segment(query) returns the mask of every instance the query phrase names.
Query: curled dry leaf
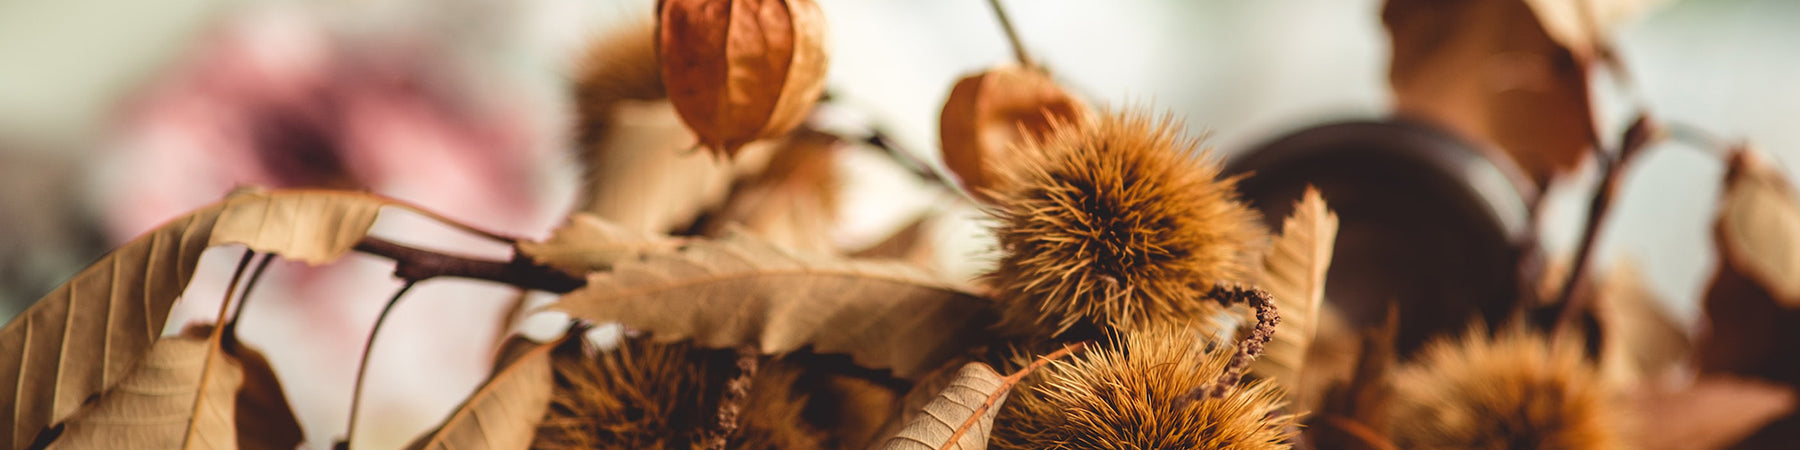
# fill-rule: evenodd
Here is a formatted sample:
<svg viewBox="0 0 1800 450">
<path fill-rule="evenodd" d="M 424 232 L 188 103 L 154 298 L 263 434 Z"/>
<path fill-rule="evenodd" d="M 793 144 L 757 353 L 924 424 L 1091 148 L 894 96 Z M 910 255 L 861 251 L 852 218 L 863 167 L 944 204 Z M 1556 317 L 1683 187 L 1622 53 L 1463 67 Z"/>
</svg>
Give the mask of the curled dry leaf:
<svg viewBox="0 0 1800 450">
<path fill-rule="evenodd" d="M 570 333 L 555 341 L 538 343 L 516 336 L 503 345 L 491 377 L 447 418 L 443 425 L 410 444 L 407 449 L 529 449 L 550 403 L 553 389 L 551 373 L 551 352 L 568 339 L 580 339 L 579 333 Z"/>
<path fill-rule="evenodd" d="M 585 175 L 578 210 L 596 215 L 635 232 L 659 234 L 685 228 L 701 213 L 725 200 L 734 176 L 734 166 L 700 152 L 681 151 L 693 142 L 692 134 L 682 126 L 669 101 L 648 102 L 626 101 L 613 105 L 604 128 L 584 150 Z"/>
<path fill-rule="evenodd" d="M 1792 261 L 1800 236 L 1796 231 L 1795 203 L 1789 182 L 1752 153 L 1741 149 L 1731 156 L 1719 215 L 1714 228 L 1715 247 L 1720 261 L 1706 292 L 1704 304 L 1706 330 L 1697 343 L 1693 353 L 1702 374 L 1724 374 L 1765 379 L 1792 387 L 1800 385 L 1800 361 L 1792 357 L 1800 352 L 1800 305 L 1793 296 Z M 1800 415 L 1790 414 L 1756 432 L 1738 445 L 1743 448 L 1767 448 L 1790 447 L 1800 440 Z"/>
<path fill-rule="evenodd" d="M 716 237 L 724 234 L 732 227 L 741 225 L 743 230 L 790 250 L 818 253 L 833 253 L 837 251 L 831 232 L 837 213 L 839 182 L 834 171 L 837 151 L 842 142 L 837 136 L 807 128 L 800 128 L 778 143 L 764 170 L 738 183 L 721 206 L 703 217 L 693 228 L 702 236 Z"/>
<path fill-rule="evenodd" d="M 7 386 L 0 395 L 0 441 L 10 448 L 26 448 L 42 429 L 71 418 L 90 397 L 112 388 L 134 371 L 151 350 L 162 330 L 171 306 L 186 287 L 206 246 L 238 244 L 315 263 L 331 260 L 347 251 L 366 233 L 380 207 L 389 201 L 365 194 L 318 191 L 252 192 L 237 194 L 175 220 L 113 251 L 17 316 L 0 331 L 0 386 Z"/>
<path fill-rule="evenodd" d="M 647 254 L 642 260 L 617 263 L 612 271 L 590 274 L 587 286 L 565 295 L 550 307 L 595 322 L 621 322 L 629 328 L 646 331 L 661 341 L 691 339 L 701 346 L 721 349 L 753 344 L 766 353 L 782 353 L 809 346 L 817 353 L 847 354 L 864 368 L 891 369 L 901 378 L 914 378 L 983 339 L 996 316 L 992 302 L 952 286 L 917 267 L 889 261 L 861 261 L 796 255 L 740 232 L 716 241 L 693 241 L 676 251 Z"/>
<path fill-rule="evenodd" d="M 962 450 L 978 450 L 986 448 L 994 420 L 1012 385 L 985 363 L 970 363 L 963 366 L 935 398 L 923 407 L 922 413 L 914 415 L 899 432 L 882 443 L 880 449 L 887 450 L 950 448 Z M 958 435 L 958 430 L 971 421 L 975 424 Z"/>
<path fill-rule="evenodd" d="M 964 187 L 979 198 L 987 198 L 985 191 L 996 188 L 992 165 L 1003 158 L 1007 148 L 1025 137 L 1041 140 L 1050 132 L 1052 120 L 1067 121 L 1079 120 L 1086 108 L 1080 101 L 1066 92 L 1053 80 L 1039 69 L 1007 65 L 963 78 L 954 85 L 940 115 L 940 141 L 944 162 L 960 179 Z"/>
<path fill-rule="evenodd" d="M 673 243 L 662 238 L 627 229 L 590 214 L 575 213 L 543 242 L 525 241 L 517 243 L 519 252 L 539 264 L 550 267 L 578 276 L 584 276 L 590 272 L 610 269 L 616 262 L 635 258 L 648 251 L 671 248 Z"/>
<path fill-rule="evenodd" d="M 1585 156 L 1596 136 L 1588 83 L 1588 60 L 1554 40 L 1524 0 L 1388 0 L 1382 16 L 1392 36 L 1393 49 L 1389 75 L 1398 114 L 1435 123 L 1475 140 L 1490 143 L 1506 151 L 1542 187 L 1553 175 L 1573 169 Z"/>
<path fill-rule="evenodd" d="M 1800 275 L 1800 242 L 1800 203 L 1796 199 L 1793 187 L 1780 172 L 1754 153 L 1742 151 L 1733 156 L 1717 226 L 1720 250 L 1724 256 L 1721 262 L 1750 277 L 1788 308 L 1800 308 Z"/>
<path fill-rule="evenodd" d="M 1339 219 L 1327 206 L 1319 192 L 1309 186 L 1289 217 L 1285 219 L 1281 236 L 1274 239 L 1270 250 L 1265 256 L 1257 284 L 1270 293 L 1277 310 L 1281 311 L 1282 326 L 1277 328 L 1264 356 L 1254 363 L 1253 372 L 1274 379 L 1292 391 L 1299 388 L 1301 377 L 1318 322 L 1317 316 L 1323 299 L 1327 271 L 1331 261 Z"/>
<path fill-rule="evenodd" d="M 750 141 L 783 135 L 801 122 L 823 91 L 827 58 L 823 46 L 825 19 L 813 0 L 659 0 L 657 42 L 663 80 L 669 96 L 684 121 L 698 135 L 700 143 L 718 154 L 731 156 Z"/>
</svg>

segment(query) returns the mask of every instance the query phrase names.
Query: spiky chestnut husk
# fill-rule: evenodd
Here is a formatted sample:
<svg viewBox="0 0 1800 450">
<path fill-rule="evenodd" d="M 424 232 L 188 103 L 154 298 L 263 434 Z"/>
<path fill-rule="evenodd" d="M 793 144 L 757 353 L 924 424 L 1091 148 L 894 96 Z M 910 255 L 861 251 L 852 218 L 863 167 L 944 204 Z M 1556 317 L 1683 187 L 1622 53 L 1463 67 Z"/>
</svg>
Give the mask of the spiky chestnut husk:
<svg viewBox="0 0 1800 450">
<path fill-rule="evenodd" d="M 1543 335 L 1514 329 L 1492 336 L 1479 326 L 1457 341 L 1440 340 L 1429 345 L 1419 359 L 1395 373 L 1391 421 L 1391 440 L 1401 448 L 1442 449 L 1504 449 L 1515 448 L 1610 449 L 1623 447 L 1619 431 L 1623 410 L 1614 404 L 1616 396 L 1604 383 L 1596 368 L 1585 361 L 1583 346 L 1576 342 L 1552 342 Z"/>
<path fill-rule="evenodd" d="M 620 449 L 696 447 L 704 443 L 705 434 L 715 428 L 716 414 L 727 380 L 736 374 L 733 351 L 695 349 L 685 343 L 658 343 L 644 337 L 624 340 L 616 350 L 595 353 L 581 349 L 579 343 L 555 350 L 552 361 L 554 388 L 552 401 L 532 446 L 537 449 Z M 742 408 L 738 428 L 729 441 L 730 448 L 824 448 L 822 434 L 799 419 L 808 399 L 793 392 L 802 367 L 780 361 L 767 361 L 756 373 Z"/>
<path fill-rule="evenodd" d="M 1028 139 L 1012 148 L 1010 157 L 997 163 L 1001 190 L 992 192 L 996 234 L 1002 254 L 997 268 L 987 275 L 1005 306 L 1005 328 L 1058 336 L 1075 327 L 1126 330 L 1156 321 L 1187 324 L 1219 309 L 1202 295 L 1213 284 L 1243 279 L 1248 262 L 1265 245 L 1266 235 L 1255 213 L 1238 200 L 1234 179 L 1218 179 L 1220 167 L 1198 148 L 1198 140 L 1182 136 L 1180 124 L 1167 114 L 1155 119 L 1145 112 L 1107 112 L 1072 122 L 1057 121 L 1043 140 Z"/>
<path fill-rule="evenodd" d="M 1295 417 L 1282 411 L 1285 404 L 1282 388 L 1269 380 L 1250 381 L 1225 390 L 1217 397 L 1206 394 L 1231 363 L 1235 349 L 1209 340 L 1191 329 L 1158 325 L 1130 333 L 1102 348 L 1093 348 L 1068 360 L 1055 361 L 1028 376 L 1003 404 L 995 421 L 992 446 L 1001 449 L 1076 448 L 1091 449 L 1203 448 L 1208 449 L 1287 449 Z"/>
</svg>

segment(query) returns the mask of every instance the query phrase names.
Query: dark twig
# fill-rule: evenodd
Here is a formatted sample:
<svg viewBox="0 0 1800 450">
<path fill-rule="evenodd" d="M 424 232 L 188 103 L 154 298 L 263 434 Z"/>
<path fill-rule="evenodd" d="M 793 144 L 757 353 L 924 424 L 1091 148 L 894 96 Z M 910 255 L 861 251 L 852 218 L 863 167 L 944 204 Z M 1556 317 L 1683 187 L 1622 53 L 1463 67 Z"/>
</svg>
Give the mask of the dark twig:
<svg viewBox="0 0 1800 450">
<path fill-rule="evenodd" d="M 1271 297 L 1266 291 L 1232 285 L 1230 286 L 1214 286 L 1207 296 L 1226 306 L 1245 304 L 1254 310 L 1257 322 L 1252 332 L 1239 341 L 1236 352 L 1218 380 L 1209 387 L 1204 394 L 1211 398 L 1221 398 L 1233 387 L 1237 385 L 1250 364 L 1263 353 L 1267 344 L 1271 339 L 1276 325 L 1281 321 Z M 1193 396 L 1197 397 L 1201 392 L 1195 392 Z"/>
<path fill-rule="evenodd" d="M 252 272 L 250 277 L 246 284 L 231 316 L 224 326 L 224 334 L 234 339 L 236 338 L 235 331 L 239 322 L 242 317 L 245 306 L 253 290 L 258 284 L 263 275 L 276 256 L 272 254 L 265 254 Z"/>
<path fill-rule="evenodd" d="M 366 341 L 353 387 L 351 409 L 345 437 L 345 443 L 352 441 L 354 437 L 359 415 L 365 377 L 373 346 L 380 330 L 385 321 L 403 295 L 413 287 L 417 281 L 408 280 L 386 303 L 378 316 Z"/>
<path fill-rule="evenodd" d="M 1036 63 L 1026 50 L 1009 16 L 999 0 L 988 0 L 1014 52 L 1016 58 L 1022 66 L 1029 68 L 1037 67 Z"/>
<path fill-rule="evenodd" d="M 730 438 L 735 435 L 740 425 L 739 418 L 759 367 L 761 353 L 754 347 L 746 346 L 738 348 L 737 374 L 728 381 L 724 395 L 722 395 L 716 416 L 716 428 L 708 437 L 705 447 L 710 450 L 723 450 L 727 448 Z"/>
<path fill-rule="evenodd" d="M 567 293 L 585 285 L 585 280 L 573 277 L 551 268 L 537 264 L 517 252 L 511 261 L 493 261 L 446 254 L 415 248 L 372 237 L 366 237 L 356 244 L 355 250 L 391 259 L 396 262 L 395 276 L 409 282 L 417 282 L 436 277 L 457 277 L 499 282 L 522 288 L 558 293 Z"/>
<path fill-rule="evenodd" d="M 1641 116 L 1627 129 L 1618 155 L 1602 167 L 1603 173 L 1601 183 L 1594 193 L 1589 205 L 1586 223 L 1571 269 L 1548 313 L 1538 318 L 1540 329 L 1553 330 L 1554 337 L 1561 338 L 1563 330 L 1573 325 L 1578 317 L 1586 308 L 1591 296 L 1579 296 L 1575 295 L 1585 283 L 1600 230 L 1611 208 L 1626 167 L 1654 140 L 1660 135 L 1660 129 L 1646 114 Z"/>
</svg>

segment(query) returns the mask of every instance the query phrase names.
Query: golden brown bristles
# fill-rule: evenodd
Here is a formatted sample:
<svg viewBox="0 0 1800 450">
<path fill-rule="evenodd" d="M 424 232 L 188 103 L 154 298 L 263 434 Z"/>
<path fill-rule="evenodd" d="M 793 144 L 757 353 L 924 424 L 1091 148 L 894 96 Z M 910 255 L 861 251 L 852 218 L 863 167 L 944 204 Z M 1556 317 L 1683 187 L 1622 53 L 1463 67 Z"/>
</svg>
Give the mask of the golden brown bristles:
<svg viewBox="0 0 1800 450">
<path fill-rule="evenodd" d="M 1512 330 L 1493 337 L 1478 327 L 1458 342 L 1439 341 L 1428 346 L 1420 360 L 1399 370 L 1395 377 L 1391 440 L 1401 448 L 1440 449 L 1506 449 L 1515 448 L 1602 449 L 1621 448 L 1618 428 L 1621 411 L 1594 367 L 1583 360 L 1583 347 L 1579 343 L 1564 341 L 1553 344 L 1542 335 Z"/>
<path fill-rule="evenodd" d="M 1129 334 L 1106 349 L 1092 349 L 1069 360 L 1057 361 L 1029 375 L 1003 405 L 994 424 L 993 445 L 999 449 L 1052 448 L 1113 449 L 1287 449 L 1295 416 L 1281 412 L 1284 403 L 1282 388 L 1268 380 L 1253 381 L 1230 388 L 1219 397 L 1193 394 L 1207 391 L 1229 364 L 1234 350 L 1226 345 L 1207 350 L 1208 340 L 1190 329 L 1159 325 Z"/>
<path fill-rule="evenodd" d="M 999 169 L 1002 191 L 993 193 L 996 231 L 1003 255 L 996 270 L 988 275 L 1006 308 L 1006 325 L 1014 330 L 1033 329 L 1042 334 L 1061 334 L 1078 325 L 1126 330 L 1155 321 L 1187 323 L 1219 309 L 1202 296 L 1213 284 L 1241 279 L 1248 261 L 1264 244 L 1265 235 L 1254 212 L 1238 201 L 1233 179 L 1217 180 L 1220 168 L 1197 149 L 1197 141 L 1181 136 L 1180 125 L 1167 115 L 1155 120 L 1144 113 L 1104 113 L 1080 123 L 1057 122 L 1046 139 L 1019 144 Z"/>
<path fill-rule="evenodd" d="M 590 355 L 573 345 L 557 349 L 552 362 L 555 389 L 550 406 L 531 448 L 563 450 L 589 449 L 681 448 L 702 445 L 708 433 L 716 431 L 717 414 L 727 380 L 737 374 L 732 350 L 698 350 L 685 343 L 656 343 L 647 338 L 625 339 L 617 349 Z M 727 443 L 733 449 L 789 449 L 826 448 L 827 435 L 800 419 L 809 399 L 795 392 L 803 366 L 780 360 L 767 360 L 755 374 L 743 403 L 737 429 Z"/>
<path fill-rule="evenodd" d="M 706 424 L 712 413 L 703 403 L 706 387 L 706 361 L 692 361 L 687 345 L 654 343 L 646 339 L 625 340 L 616 350 L 588 356 L 578 348 L 558 348 L 552 363 L 555 388 L 551 404 L 532 447 L 537 449 L 658 448 L 670 446 L 679 436 L 669 430 Z"/>
</svg>

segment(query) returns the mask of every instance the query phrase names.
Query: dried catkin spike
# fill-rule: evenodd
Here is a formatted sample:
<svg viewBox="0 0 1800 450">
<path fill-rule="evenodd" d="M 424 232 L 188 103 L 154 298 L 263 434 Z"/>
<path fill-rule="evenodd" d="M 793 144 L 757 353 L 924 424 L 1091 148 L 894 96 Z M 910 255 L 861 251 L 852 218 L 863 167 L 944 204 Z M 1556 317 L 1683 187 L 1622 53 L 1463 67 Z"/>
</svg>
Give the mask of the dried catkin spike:
<svg viewBox="0 0 1800 450">
<path fill-rule="evenodd" d="M 1601 379 L 1596 368 L 1584 360 L 1583 345 L 1572 341 L 1550 342 L 1542 335 L 1514 330 L 1491 336 L 1478 326 L 1457 342 L 1439 340 L 1427 347 L 1419 361 L 1400 369 L 1394 378 L 1394 396 L 1391 406 L 1392 442 L 1401 448 L 1507 449 L 1511 448 L 1610 449 L 1623 447 L 1618 428 L 1625 409 Z"/>
<path fill-rule="evenodd" d="M 1003 406 L 994 424 L 993 446 L 1000 449 L 1055 448 L 1110 449 L 1176 448 L 1187 449 L 1285 449 L 1293 435 L 1294 416 L 1283 412 L 1284 394 L 1281 387 L 1266 379 L 1234 386 L 1217 397 L 1191 395 L 1212 385 L 1229 369 L 1234 353 L 1230 347 L 1206 348 L 1209 341 L 1192 329 L 1160 324 L 1125 335 L 1102 350 L 1090 350 L 1069 360 L 1057 361 L 1031 374 Z"/>
<path fill-rule="evenodd" d="M 1198 141 L 1180 136 L 1180 125 L 1168 115 L 1156 120 L 1143 113 L 1106 113 L 1083 124 L 1053 121 L 1052 132 L 1043 139 L 1028 139 L 999 166 L 1002 190 L 995 191 L 992 209 L 1002 256 L 995 271 L 987 275 L 1005 309 L 1005 323 L 1009 329 L 1058 336 L 1080 324 L 1090 332 L 1111 328 L 1125 330 L 1153 322 L 1193 323 L 1221 307 L 1203 296 L 1212 285 L 1243 279 L 1247 263 L 1263 247 L 1266 235 L 1255 213 L 1238 201 L 1233 179 L 1218 180 L 1219 167 L 1196 149 Z"/>
<path fill-rule="evenodd" d="M 1003 157 L 1008 147 L 1022 140 L 1023 136 L 1041 140 L 1051 131 L 1052 120 L 1070 122 L 1081 120 L 1087 107 L 1039 69 L 1007 65 L 962 78 L 954 85 L 940 115 L 940 140 L 943 159 L 947 167 L 959 177 L 963 187 L 980 198 L 986 198 L 987 191 L 996 189 L 992 165 Z"/>
<path fill-rule="evenodd" d="M 758 139 L 781 136 L 799 124 L 823 91 L 827 59 L 823 45 L 825 20 L 813 0 L 659 0 L 657 42 L 663 81 L 669 96 L 684 122 L 698 135 L 701 145 L 726 156 L 735 155 L 741 146 Z"/>
</svg>

